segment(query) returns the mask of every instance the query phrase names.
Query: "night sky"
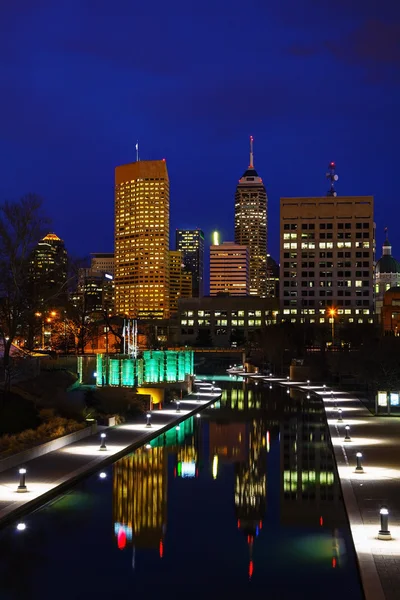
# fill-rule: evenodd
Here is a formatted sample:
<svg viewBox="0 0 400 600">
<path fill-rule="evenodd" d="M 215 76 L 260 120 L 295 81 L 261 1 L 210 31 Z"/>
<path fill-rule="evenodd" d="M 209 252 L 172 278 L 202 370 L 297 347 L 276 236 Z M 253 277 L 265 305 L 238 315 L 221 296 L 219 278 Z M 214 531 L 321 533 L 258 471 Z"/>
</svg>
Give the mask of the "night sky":
<svg viewBox="0 0 400 600">
<path fill-rule="evenodd" d="M 378 248 L 376 257 L 380 257 L 384 226 L 388 225 L 395 257 L 400 258 L 396 221 L 400 218 L 398 196 L 400 101 L 400 3 L 396 0 L 227 0 L 137 2 L 130 0 L 18 0 L 0 3 L 0 156 L 1 162 L 0 201 L 34 191 L 45 199 L 45 208 L 53 222 L 53 230 L 65 240 L 68 250 L 77 256 L 113 249 L 113 190 L 114 166 L 135 160 L 135 143 L 139 138 L 141 159 L 167 159 L 171 185 L 171 233 L 178 227 L 203 227 L 208 241 L 213 228 L 221 229 L 224 240 L 233 240 L 234 187 L 248 165 L 248 135 L 255 138 L 255 166 L 264 181 L 269 199 L 269 252 L 278 259 L 280 196 L 324 195 L 328 189 L 325 174 L 328 162 L 335 159 L 339 176 L 338 194 L 375 195 Z"/>
</svg>

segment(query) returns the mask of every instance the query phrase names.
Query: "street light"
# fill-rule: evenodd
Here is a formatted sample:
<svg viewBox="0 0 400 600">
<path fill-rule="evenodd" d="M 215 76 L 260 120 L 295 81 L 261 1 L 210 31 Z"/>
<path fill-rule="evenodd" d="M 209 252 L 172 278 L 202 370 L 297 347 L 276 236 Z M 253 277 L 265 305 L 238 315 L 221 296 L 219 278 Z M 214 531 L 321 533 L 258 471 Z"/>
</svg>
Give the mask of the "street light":
<svg viewBox="0 0 400 600">
<path fill-rule="evenodd" d="M 333 307 L 332 306 L 329 310 L 328 308 L 328 314 L 330 318 L 331 326 L 332 344 L 332 348 L 334 344 L 334 328 L 335 318 L 337 315 L 337 309 Z"/>
</svg>

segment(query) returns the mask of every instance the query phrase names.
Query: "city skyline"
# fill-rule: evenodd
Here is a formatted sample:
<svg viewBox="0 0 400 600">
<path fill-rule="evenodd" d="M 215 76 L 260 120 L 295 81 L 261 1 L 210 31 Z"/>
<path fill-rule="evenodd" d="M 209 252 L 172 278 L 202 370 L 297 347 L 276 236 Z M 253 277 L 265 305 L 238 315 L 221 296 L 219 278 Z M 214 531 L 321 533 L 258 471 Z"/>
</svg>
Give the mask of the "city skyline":
<svg viewBox="0 0 400 600">
<path fill-rule="evenodd" d="M 186 5 L 184 12 L 156 3 L 153 16 L 143 14 L 140 23 L 134 19 L 131 5 L 121 0 L 109 11 L 103 2 L 95 9 L 77 2 L 55 6 L 46 1 L 36 8 L 26 4 L 25 18 L 17 18 L 16 6 L 3 8 L 0 69 L 2 77 L 3 107 L 0 146 L 3 169 L 0 198 L 15 198 L 30 190 L 44 197 L 46 211 L 54 221 L 50 228 L 66 241 L 67 250 L 75 255 L 113 251 L 113 173 L 115 166 L 135 160 L 135 144 L 139 140 L 141 159 L 167 159 L 171 182 L 171 233 L 177 228 L 203 228 L 208 247 L 212 228 L 222 229 L 223 239 L 232 239 L 235 188 L 246 160 L 248 135 L 253 135 L 257 144 L 257 167 L 263 176 L 269 200 L 269 253 L 278 258 L 279 197 L 320 196 L 327 192 L 325 172 L 330 159 L 338 163 L 338 195 L 374 195 L 376 202 L 377 244 L 382 243 L 389 212 L 394 220 L 398 217 L 395 143 L 399 120 L 397 109 L 400 92 L 397 85 L 400 56 L 397 46 L 397 28 L 400 21 L 400 8 L 393 1 L 379 7 L 371 0 L 349 8 L 343 1 L 335 4 L 333 19 L 332 6 L 317 6 L 309 0 L 300 8 L 294 0 L 287 0 L 274 9 L 253 1 L 258 18 L 244 28 L 238 0 L 213 11 L 213 24 L 209 20 L 207 3 L 200 14 Z M 160 34 L 148 40 L 146 24 L 151 22 Z M 246 84 L 242 78 L 251 63 L 253 75 Z M 155 101 L 162 86 L 164 102 Z M 201 44 L 206 26 L 208 45 Z M 124 42 L 132 36 L 137 44 Z"/>
</svg>

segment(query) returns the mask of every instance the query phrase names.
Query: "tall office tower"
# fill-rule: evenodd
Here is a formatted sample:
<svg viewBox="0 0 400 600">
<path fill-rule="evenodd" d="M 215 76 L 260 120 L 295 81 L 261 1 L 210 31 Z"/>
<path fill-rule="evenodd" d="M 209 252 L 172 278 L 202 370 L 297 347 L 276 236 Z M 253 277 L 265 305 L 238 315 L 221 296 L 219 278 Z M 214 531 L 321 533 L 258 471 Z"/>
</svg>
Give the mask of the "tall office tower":
<svg viewBox="0 0 400 600">
<path fill-rule="evenodd" d="M 39 241 L 32 253 L 30 261 L 30 276 L 36 308 L 40 309 L 53 308 L 56 306 L 61 306 L 67 298 L 67 266 L 68 258 L 64 243 L 55 233 L 48 233 L 44 238 Z"/>
<path fill-rule="evenodd" d="M 247 246 L 236 244 L 232 242 L 225 242 L 219 245 L 210 245 L 210 296 L 215 296 L 219 293 L 226 293 L 233 296 L 245 296 L 249 295 L 249 251 Z"/>
<path fill-rule="evenodd" d="M 373 217 L 374 204 L 373 197 L 340 197 L 329 195 L 325 197 L 303 198 L 280 198 L 280 299 L 282 315 L 285 320 L 321 323 L 348 321 L 357 323 L 364 322 L 371 322 L 374 310 L 373 281 L 373 271 L 375 255 L 375 237 Z"/>
<path fill-rule="evenodd" d="M 265 187 L 254 167 L 253 160 L 253 138 L 250 136 L 250 164 L 240 180 L 236 189 L 235 200 L 235 243 L 249 247 L 250 271 L 250 295 L 266 297 L 267 292 L 267 196 Z"/>
<path fill-rule="evenodd" d="M 183 261 L 187 271 L 192 272 L 192 277 L 193 297 L 202 297 L 204 294 L 204 235 L 203 231 L 199 229 L 191 230 L 176 229 L 176 250 L 183 252 Z"/>
<path fill-rule="evenodd" d="M 169 318 L 169 283 L 168 279 L 169 263 L 169 179 L 165 160 L 158 161 L 140 161 L 116 167 L 115 172 L 115 262 L 116 312 L 134 318 Z"/>
<path fill-rule="evenodd" d="M 177 313 L 178 305 L 178 298 L 188 298 L 192 297 L 192 274 L 186 270 L 183 261 L 182 251 L 169 251 L 169 283 L 170 313 Z"/>
<path fill-rule="evenodd" d="M 376 312 L 380 318 L 384 299 L 384 293 L 391 288 L 400 286 L 400 263 L 392 255 L 392 246 L 388 239 L 387 229 L 386 227 L 385 232 L 386 239 L 382 247 L 382 257 L 377 261 L 375 269 L 375 288 Z"/>
<path fill-rule="evenodd" d="M 114 278 L 115 272 L 115 264 L 114 253 L 91 253 L 91 269 L 112 275 Z"/>
</svg>

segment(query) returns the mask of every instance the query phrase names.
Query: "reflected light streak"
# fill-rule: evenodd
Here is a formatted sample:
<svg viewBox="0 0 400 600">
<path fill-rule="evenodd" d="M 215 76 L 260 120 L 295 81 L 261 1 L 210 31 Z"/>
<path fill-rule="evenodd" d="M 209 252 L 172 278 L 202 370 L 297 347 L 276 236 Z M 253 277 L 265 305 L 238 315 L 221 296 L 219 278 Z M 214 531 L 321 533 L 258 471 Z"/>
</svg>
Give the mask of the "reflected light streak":
<svg viewBox="0 0 400 600">
<path fill-rule="evenodd" d="M 355 425 L 374 424 L 374 421 L 370 420 L 358 419 L 360 420 L 354 419 L 346 419 L 342 412 L 342 417 L 343 421 L 342 422 L 338 422 L 337 418 L 328 418 L 327 421 L 329 425 L 338 425 L 338 427 L 347 425 L 351 426 Z"/>
<path fill-rule="evenodd" d="M 214 454 L 212 466 L 212 471 L 213 479 L 216 479 L 218 475 L 218 456 Z"/>
<path fill-rule="evenodd" d="M 356 525 L 351 524 L 352 535 L 359 560 L 363 560 L 363 555 L 369 556 L 371 552 L 381 557 L 387 556 L 391 558 L 395 556 L 400 556 L 400 526 L 392 525 L 389 518 L 389 528 L 393 539 L 389 541 L 381 540 L 377 539 L 378 532 L 380 528 L 380 522 L 378 512 L 377 510 L 376 524 L 366 524 Z"/>
<path fill-rule="evenodd" d="M 29 482 L 27 485 L 28 487 L 28 491 L 22 494 L 17 492 L 17 485 L 14 480 L 14 482 L 9 482 L 0 485 L 0 501 L 17 502 L 26 502 L 38 497 L 42 495 L 55 488 L 57 485 L 41 482 L 37 483 L 33 483 Z"/>
<path fill-rule="evenodd" d="M 346 407 L 344 410 L 347 412 L 345 413 L 350 412 L 366 410 L 361 407 Z M 323 408 L 325 408 L 325 412 L 329 412 L 329 413 L 333 412 L 337 412 L 337 408 L 332 406 L 327 406 Z"/>
<path fill-rule="evenodd" d="M 363 465 L 364 473 L 356 473 L 355 470 L 356 462 L 354 457 L 354 466 L 339 466 L 338 471 L 340 478 L 344 478 L 359 481 L 357 482 L 363 483 L 367 481 L 372 481 L 396 479 L 400 479 L 400 469 L 395 469 L 391 468 L 367 466 Z M 349 457 L 347 458 L 351 459 L 353 458 Z"/>
<path fill-rule="evenodd" d="M 107 450 L 100 451 L 98 445 L 94 446 L 84 446 L 66 447 L 59 450 L 61 451 L 70 454 L 98 456 L 103 456 L 112 455 L 125 449 L 127 446 L 115 445 L 107 445 Z"/>
<path fill-rule="evenodd" d="M 354 437 L 350 431 L 352 442 L 343 442 L 345 432 L 343 432 L 343 436 L 337 437 L 332 438 L 332 442 L 333 446 L 343 446 L 347 448 L 354 446 L 363 446 L 384 444 L 386 442 L 380 439 Z"/>
</svg>

